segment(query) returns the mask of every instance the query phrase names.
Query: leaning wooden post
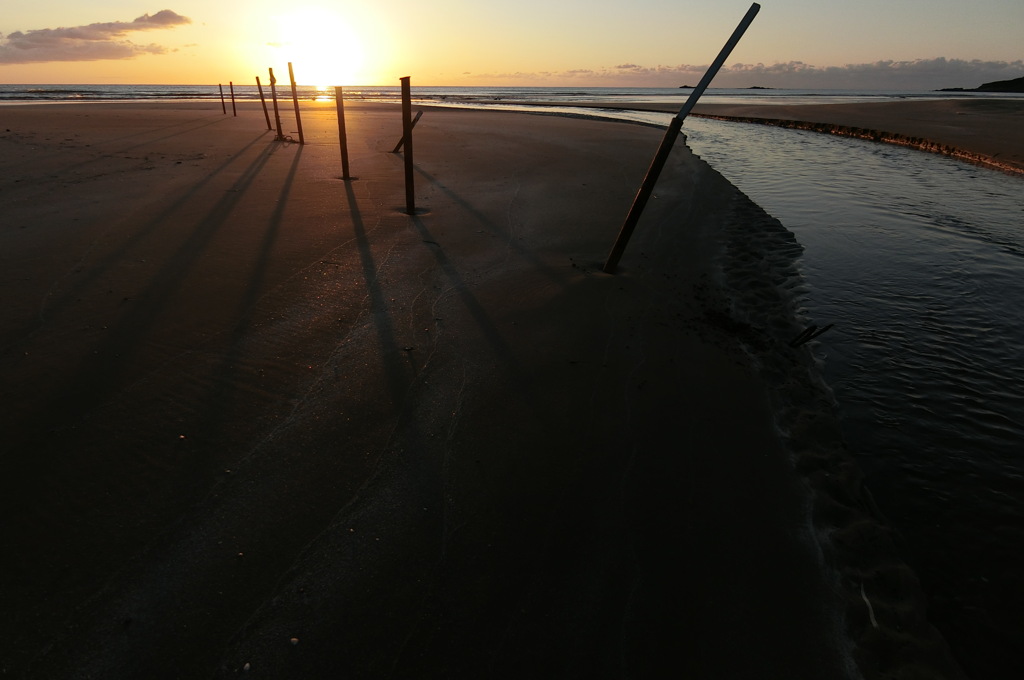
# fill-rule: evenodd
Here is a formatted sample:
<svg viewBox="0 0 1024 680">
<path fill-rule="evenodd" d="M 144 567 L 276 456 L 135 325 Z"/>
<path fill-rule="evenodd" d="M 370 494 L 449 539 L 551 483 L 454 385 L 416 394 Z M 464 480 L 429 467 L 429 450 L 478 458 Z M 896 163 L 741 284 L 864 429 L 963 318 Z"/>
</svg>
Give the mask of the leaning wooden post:
<svg viewBox="0 0 1024 680">
<path fill-rule="evenodd" d="M 684 119 L 690 112 L 754 19 L 761 6 L 754 2 L 698 85 L 693 91 L 680 111 L 672 120 L 623 225 L 603 268 L 606 273 L 614 273 L 622 254 L 652 192 L 681 128 Z"/>
<path fill-rule="evenodd" d="M 406 212 L 411 215 L 415 214 L 414 179 L 413 156 L 413 149 L 411 105 L 410 77 L 402 77 L 400 80 L 401 84 L 403 137 L 405 150 L 404 155 L 406 199 Z"/>
<path fill-rule="evenodd" d="M 261 101 L 262 107 L 264 112 L 268 130 L 272 130 L 273 129 L 271 124 L 267 107 L 262 87 L 259 76 L 256 76 L 256 81 Z"/>
<path fill-rule="evenodd" d="M 280 141 L 284 140 L 280 118 L 276 92 L 276 79 L 273 73 L 273 69 L 269 68 L 269 73 L 271 90 L 273 107 L 275 115 L 275 119 L 277 135 L 276 139 Z"/>
<path fill-rule="evenodd" d="M 294 109 L 299 138 L 300 145 L 304 145 L 304 139 L 296 87 L 296 83 L 291 62 L 289 62 L 288 65 Z"/>
<path fill-rule="evenodd" d="M 393 150 L 392 153 L 398 153 L 404 145 L 405 141 L 405 137 L 404 134 L 402 138 Z M 411 126 L 413 129 L 423 115 L 423 111 L 418 111 L 416 115 L 412 121 Z"/>
<path fill-rule="evenodd" d="M 350 176 L 347 143 L 347 138 L 343 96 L 343 87 L 337 85 L 335 89 L 340 148 L 342 167 L 342 175 L 341 179 L 346 180 L 354 179 Z"/>
<path fill-rule="evenodd" d="M 229 81 L 230 94 L 232 103 L 233 115 L 235 117 L 237 117 L 237 112 L 235 99 L 235 95 L 233 87 L 233 81 Z"/>
<path fill-rule="evenodd" d="M 223 89 L 222 84 L 219 84 L 220 96 L 222 104 L 222 106 L 223 114 L 226 115 L 226 107 L 224 93 Z"/>
</svg>

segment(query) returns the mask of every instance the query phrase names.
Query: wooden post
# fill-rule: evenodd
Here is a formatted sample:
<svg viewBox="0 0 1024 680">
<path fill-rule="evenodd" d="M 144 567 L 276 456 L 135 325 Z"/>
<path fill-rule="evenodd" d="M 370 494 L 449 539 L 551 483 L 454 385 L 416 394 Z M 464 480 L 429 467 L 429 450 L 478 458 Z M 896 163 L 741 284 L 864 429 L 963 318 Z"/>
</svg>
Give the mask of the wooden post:
<svg viewBox="0 0 1024 680">
<path fill-rule="evenodd" d="M 350 176 L 348 152 L 347 147 L 347 137 L 343 95 L 343 87 L 337 85 L 335 89 L 340 148 L 342 167 L 342 175 L 341 179 L 346 180 L 355 179 Z"/>
<path fill-rule="evenodd" d="M 259 76 L 256 76 L 256 81 L 259 93 L 261 99 L 262 107 L 264 112 L 268 130 L 273 130 L 271 123 L 262 87 Z"/>
<path fill-rule="evenodd" d="M 398 153 L 404 145 L 405 141 L 405 137 L 404 134 L 402 138 L 393 150 L 392 153 Z M 418 121 L 423 115 L 423 111 L 418 111 L 411 124 L 412 128 L 414 128 Z"/>
<path fill-rule="evenodd" d="M 221 103 L 222 101 L 222 109 L 225 116 L 226 114 L 226 107 L 224 94 L 222 84 L 219 84 Z"/>
<path fill-rule="evenodd" d="M 298 100 L 297 95 L 296 83 L 291 62 L 289 62 L 288 65 L 294 109 L 300 145 L 304 145 L 304 139 Z"/>
<path fill-rule="evenodd" d="M 273 69 L 269 68 L 269 73 L 271 90 L 273 107 L 275 115 L 275 119 L 277 135 L 276 139 L 280 142 L 284 140 L 280 118 L 276 92 L 276 79 L 273 73 Z"/>
<path fill-rule="evenodd" d="M 622 254 L 652 192 L 686 116 L 688 115 L 754 19 L 760 8 L 759 4 L 753 3 L 713 63 L 709 68 L 680 111 L 672 120 L 652 163 L 635 198 L 631 208 L 603 268 L 606 273 L 614 273 Z"/>
<path fill-rule="evenodd" d="M 236 107 L 235 96 L 233 88 L 233 81 L 229 81 L 230 94 L 232 103 L 233 115 L 235 117 L 237 117 L 237 111 Z"/>
<path fill-rule="evenodd" d="M 414 216 L 415 211 L 413 152 L 410 77 L 402 77 L 400 80 L 401 84 L 403 136 L 405 150 L 404 155 L 406 199 L 406 213 Z"/>
</svg>

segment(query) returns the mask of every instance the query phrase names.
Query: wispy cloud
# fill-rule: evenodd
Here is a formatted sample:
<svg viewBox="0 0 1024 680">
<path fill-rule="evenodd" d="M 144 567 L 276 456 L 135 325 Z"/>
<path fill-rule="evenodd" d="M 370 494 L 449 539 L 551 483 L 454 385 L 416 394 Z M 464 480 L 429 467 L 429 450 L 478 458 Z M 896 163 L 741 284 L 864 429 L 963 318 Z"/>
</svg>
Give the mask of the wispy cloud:
<svg viewBox="0 0 1024 680">
<path fill-rule="evenodd" d="M 906 61 L 887 60 L 868 63 L 821 67 L 797 61 L 769 65 L 737 63 L 723 67 L 713 83 L 714 87 L 748 87 L 752 86 L 801 89 L 936 89 L 946 87 L 975 87 L 985 82 L 1015 78 L 1024 75 L 1024 60 L 1009 62 L 938 58 Z M 597 85 L 673 87 L 695 84 L 707 70 L 708 65 L 645 66 L 632 63 L 624 63 L 610 67 L 598 69 L 580 69 L 544 74 L 543 79 L 567 84 L 575 82 L 582 86 Z M 474 80 L 541 80 L 541 74 L 508 73 L 474 74 Z"/>
<path fill-rule="evenodd" d="M 191 19 L 165 9 L 153 15 L 145 14 L 130 22 L 117 21 L 65 28 L 48 28 L 13 32 L 4 37 L 0 36 L 0 63 L 15 64 L 64 61 L 82 61 L 128 59 L 144 54 L 162 54 L 168 52 L 167 48 L 157 44 L 139 45 L 125 38 L 128 33 L 170 28 L 191 23 Z"/>
</svg>

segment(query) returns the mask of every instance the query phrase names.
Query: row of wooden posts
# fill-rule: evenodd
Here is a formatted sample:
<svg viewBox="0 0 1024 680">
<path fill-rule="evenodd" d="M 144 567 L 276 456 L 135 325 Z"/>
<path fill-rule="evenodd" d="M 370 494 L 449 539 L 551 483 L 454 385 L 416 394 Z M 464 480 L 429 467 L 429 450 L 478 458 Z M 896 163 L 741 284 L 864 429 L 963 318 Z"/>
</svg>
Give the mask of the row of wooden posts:
<svg viewBox="0 0 1024 680">
<path fill-rule="evenodd" d="M 391 153 L 397 153 L 404 148 L 404 156 L 406 195 L 406 209 L 408 214 L 415 214 L 414 176 L 412 130 L 422 115 L 422 110 L 413 118 L 411 112 L 411 92 L 410 77 L 400 78 L 402 109 L 403 135 Z M 342 179 L 347 181 L 357 179 L 350 175 L 344 107 L 343 87 L 337 85 L 335 89 L 342 168 Z M 299 144 L 305 144 L 293 65 L 289 61 L 288 68 Z M 276 126 L 276 140 L 281 141 L 288 139 L 283 133 L 281 123 L 276 88 L 277 81 L 272 68 L 269 69 L 271 96 Z M 266 120 L 268 130 L 273 130 L 260 77 L 256 76 L 256 82 Z M 237 116 L 233 82 L 229 82 L 229 88 L 233 114 Z M 219 85 L 223 112 L 227 113 L 223 85 Z"/>
<path fill-rule="evenodd" d="M 300 144 L 305 144 L 298 102 L 297 88 L 292 63 L 288 62 L 288 66 L 291 90 Z M 286 139 L 282 130 L 277 98 L 276 85 L 277 81 L 272 68 L 268 68 L 274 113 L 276 124 L 277 140 L 282 141 Z M 264 92 L 260 78 L 256 76 L 255 78 L 266 119 L 268 130 L 274 129 L 271 125 Z M 229 82 L 230 97 L 233 115 L 237 117 L 237 112 L 233 82 Z M 227 111 L 223 85 L 219 85 L 222 109 L 226 116 Z"/>
<path fill-rule="evenodd" d="M 693 90 L 683 107 L 670 123 L 661 144 L 639 189 L 629 212 L 603 268 L 606 273 L 614 273 L 621 256 L 650 196 L 681 128 L 684 119 L 688 115 L 760 10 L 760 5 L 754 2 L 697 86 Z M 394 150 L 395 154 L 404 146 L 406 202 L 406 212 L 411 215 L 415 214 L 413 153 L 412 129 L 422 112 L 413 120 L 411 113 L 410 78 L 404 76 L 401 80 L 403 136 Z M 344 181 L 354 179 L 349 173 L 342 87 L 335 87 Z M 288 66 L 300 145 L 304 143 L 295 79 L 291 61 Z M 269 69 L 271 89 L 277 130 L 277 140 L 284 140 L 279 115 L 273 69 Z M 272 129 L 261 84 L 258 76 L 256 80 L 269 130 Z M 233 113 L 237 116 L 234 97 L 233 83 L 229 83 Z M 220 87 L 223 110 L 226 116 L 226 105 L 222 86 Z"/>
</svg>

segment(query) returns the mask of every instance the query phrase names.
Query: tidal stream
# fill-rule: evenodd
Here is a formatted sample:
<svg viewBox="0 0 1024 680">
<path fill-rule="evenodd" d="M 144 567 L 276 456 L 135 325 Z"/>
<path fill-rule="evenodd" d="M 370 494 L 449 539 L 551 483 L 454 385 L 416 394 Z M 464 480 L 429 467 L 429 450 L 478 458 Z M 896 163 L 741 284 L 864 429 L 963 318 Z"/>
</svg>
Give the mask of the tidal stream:
<svg viewBox="0 0 1024 680">
<path fill-rule="evenodd" d="M 792 231 L 805 249 L 800 265 L 808 289 L 801 308 L 809 323 L 835 326 L 814 343 L 838 403 L 845 440 L 865 473 L 867 485 L 890 524 L 898 531 L 903 558 L 917 571 L 929 599 L 929 618 L 946 638 L 957 660 L 972 678 L 1024 678 L 1024 617 L 1024 428 L 1024 179 L 914 150 L 808 132 L 690 118 L 684 126 L 690 148 Z"/>
</svg>

